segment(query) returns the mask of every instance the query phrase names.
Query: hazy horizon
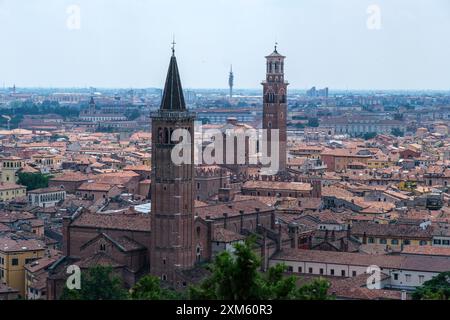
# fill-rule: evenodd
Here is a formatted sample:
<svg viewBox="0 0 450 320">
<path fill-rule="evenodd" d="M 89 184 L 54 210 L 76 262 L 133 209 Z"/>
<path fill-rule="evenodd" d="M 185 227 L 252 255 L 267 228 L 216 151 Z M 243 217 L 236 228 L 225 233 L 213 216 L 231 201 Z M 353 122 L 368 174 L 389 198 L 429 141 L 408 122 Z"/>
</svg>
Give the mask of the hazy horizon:
<svg viewBox="0 0 450 320">
<path fill-rule="evenodd" d="M 184 89 L 223 89 L 227 87 L 229 67 L 233 65 L 236 89 L 257 90 L 265 72 L 265 56 L 271 52 L 277 40 L 279 53 L 286 55 L 286 78 L 290 83 L 290 89 L 303 90 L 314 86 L 318 88 L 328 87 L 333 91 L 450 91 L 450 44 L 447 39 L 450 32 L 450 3 L 445 0 L 378 0 L 319 0 L 309 1 L 287 0 L 233 0 L 149 1 L 127 0 L 40 0 L 28 1 L 0 0 L 0 35 L 4 41 L 0 54 L 0 86 L 24 88 L 85 88 L 92 87 L 108 89 L 131 88 L 163 88 L 171 51 L 172 34 L 176 37 L 176 53 Z M 77 13 L 72 5 L 79 9 L 79 29 L 73 19 Z"/>
</svg>

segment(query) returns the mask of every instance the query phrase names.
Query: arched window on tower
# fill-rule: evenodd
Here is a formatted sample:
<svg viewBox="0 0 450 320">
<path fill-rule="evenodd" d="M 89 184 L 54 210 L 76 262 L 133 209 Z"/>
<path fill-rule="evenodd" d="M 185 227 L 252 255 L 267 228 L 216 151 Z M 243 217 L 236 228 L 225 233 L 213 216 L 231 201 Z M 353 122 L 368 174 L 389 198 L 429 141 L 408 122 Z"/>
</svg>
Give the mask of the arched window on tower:
<svg viewBox="0 0 450 320">
<path fill-rule="evenodd" d="M 160 126 L 158 129 L 158 143 L 163 143 L 163 130 Z"/>
<path fill-rule="evenodd" d="M 162 143 L 167 144 L 169 143 L 169 130 L 168 128 L 164 128 L 164 142 Z"/>
<path fill-rule="evenodd" d="M 284 90 L 282 90 L 284 89 L 280 90 L 279 95 L 279 103 L 286 103 L 286 95 Z"/>
<path fill-rule="evenodd" d="M 274 103 L 275 101 L 275 94 L 272 92 L 270 91 L 266 94 L 265 98 L 267 99 L 265 99 L 266 101 L 264 102 L 269 103 Z"/>
</svg>

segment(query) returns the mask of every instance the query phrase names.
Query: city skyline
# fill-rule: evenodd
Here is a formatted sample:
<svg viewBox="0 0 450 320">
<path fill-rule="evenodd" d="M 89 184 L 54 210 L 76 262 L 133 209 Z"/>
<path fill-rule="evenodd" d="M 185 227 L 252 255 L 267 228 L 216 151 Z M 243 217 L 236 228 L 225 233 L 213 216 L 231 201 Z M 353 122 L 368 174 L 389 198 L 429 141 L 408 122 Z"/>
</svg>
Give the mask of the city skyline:
<svg viewBox="0 0 450 320">
<path fill-rule="evenodd" d="M 443 0 L 434 0 L 424 4 L 419 1 L 358 1 L 352 0 L 345 3 L 323 0 L 318 4 L 294 1 L 219 1 L 212 4 L 202 0 L 186 3 L 150 1 L 145 3 L 136 1 L 78 1 L 76 5 L 70 1 L 41 0 L 26 4 L 3 0 L 0 4 L 0 34 L 8 46 L 0 54 L 0 84 L 10 87 L 14 84 L 19 87 L 163 88 L 161 75 L 165 73 L 165 59 L 170 49 L 173 33 L 176 37 L 180 71 L 186 88 L 211 89 L 228 87 L 229 66 L 233 64 L 235 89 L 257 89 L 264 76 L 264 56 L 271 52 L 275 42 L 279 42 L 279 51 L 288 57 L 286 77 L 294 89 L 329 87 L 336 90 L 450 90 L 450 60 L 445 58 L 450 54 L 450 47 L 445 41 L 445 35 L 450 29 L 450 5 Z M 379 9 L 379 26 L 371 20 Z M 73 18 L 79 8 L 79 27 Z"/>
</svg>

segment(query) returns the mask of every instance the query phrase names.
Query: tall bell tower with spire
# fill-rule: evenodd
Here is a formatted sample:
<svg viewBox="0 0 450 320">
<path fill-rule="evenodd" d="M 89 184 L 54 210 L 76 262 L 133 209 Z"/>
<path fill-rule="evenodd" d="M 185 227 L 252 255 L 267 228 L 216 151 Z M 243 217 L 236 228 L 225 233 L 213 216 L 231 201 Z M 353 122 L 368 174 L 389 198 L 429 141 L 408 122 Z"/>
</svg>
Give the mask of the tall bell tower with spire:
<svg viewBox="0 0 450 320">
<path fill-rule="evenodd" d="M 193 190 L 194 180 L 194 142 L 193 138 L 195 114 L 186 109 L 175 53 L 174 42 L 163 95 L 159 110 L 152 114 L 152 176 L 151 197 L 152 201 L 151 226 L 150 273 L 177 287 L 177 271 L 191 268 L 195 263 L 193 246 L 194 222 L 193 204 L 194 200 Z M 173 162 L 171 156 L 172 150 L 177 143 L 171 140 L 172 133 L 177 129 L 187 129 L 191 135 L 191 162 L 178 165 Z"/>
<path fill-rule="evenodd" d="M 268 149 L 270 153 L 270 145 L 271 129 L 279 129 L 279 172 L 281 173 L 286 171 L 286 150 L 287 134 L 286 129 L 287 123 L 286 119 L 287 115 L 287 87 L 289 83 L 284 78 L 284 63 L 285 57 L 277 52 L 277 43 L 275 43 L 274 51 L 270 55 L 266 56 L 266 79 L 262 82 L 263 88 L 263 129 L 267 129 L 267 136 L 269 140 Z"/>
</svg>

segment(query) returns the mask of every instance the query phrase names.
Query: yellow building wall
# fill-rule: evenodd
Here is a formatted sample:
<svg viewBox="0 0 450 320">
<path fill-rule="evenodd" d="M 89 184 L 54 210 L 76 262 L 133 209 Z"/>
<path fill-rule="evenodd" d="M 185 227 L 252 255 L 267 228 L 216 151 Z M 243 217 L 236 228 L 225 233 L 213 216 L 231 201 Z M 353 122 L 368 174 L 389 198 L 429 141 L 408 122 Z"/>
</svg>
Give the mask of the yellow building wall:
<svg viewBox="0 0 450 320">
<path fill-rule="evenodd" d="M 374 237 L 374 241 L 376 241 L 372 244 L 383 244 L 379 241 L 382 239 L 386 239 L 387 240 L 386 245 L 388 245 L 392 247 L 400 247 L 402 243 L 403 245 L 404 243 L 404 239 L 398 238 L 380 238 Z M 406 239 L 407 240 L 411 241 L 409 245 L 418 246 L 420 245 L 420 241 L 422 241 L 422 239 Z M 427 239 L 426 243 L 422 244 L 423 245 L 431 245 L 433 241 L 429 240 L 429 242 Z M 398 245 L 392 244 L 392 240 L 398 240 Z M 372 237 L 367 237 L 370 238 Z"/>
<path fill-rule="evenodd" d="M 0 191 L 0 201 L 9 201 L 14 199 L 17 197 L 21 197 L 26 195 L 26 189 L 24 186 L 23 188 L 13 189 L 8 190 L 4 190 Z"/>
<path fill-rule="evenodd" d="M 43 249 L 36 251 L 12 252 L 4 252 L 0 251 L 0 257 L 3 258 L 4 263 L 0 264 L 0 268 L 4 270 L 4 276 L 0 280 L 0 281 L 5 282 L 7 286 L 17 289 L 22 297 L 25 297 L 26 290 L 25 285 L 25 264 L 44 256 L 45 250 Z M 13 266 L 13 259 L 18 258 L 18 264 Z M 27 261 L 28 258 L 31 261 Z"/>
</svg>

